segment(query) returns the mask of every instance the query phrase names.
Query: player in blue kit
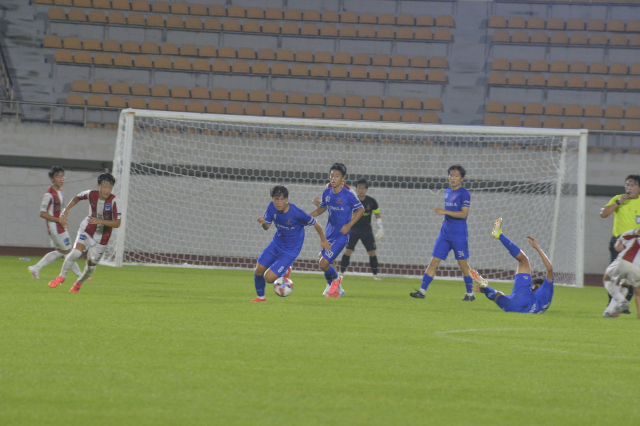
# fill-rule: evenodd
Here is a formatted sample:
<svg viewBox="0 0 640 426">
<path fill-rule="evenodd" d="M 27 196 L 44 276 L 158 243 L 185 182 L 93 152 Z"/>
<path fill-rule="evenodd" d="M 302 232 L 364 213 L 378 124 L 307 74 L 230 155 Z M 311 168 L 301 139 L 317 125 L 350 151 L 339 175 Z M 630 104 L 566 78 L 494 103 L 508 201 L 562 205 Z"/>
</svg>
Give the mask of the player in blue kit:
<svg viewBox="0 0 640 426">
<path fill-rule="evenodd" d="M 449 252 L 453 249 L 455 258 L 463 274 L 463 278 L 466 288 L 466 293 L 462 301 L 472 301 L 476 299 L 473 293 L 473 281 L 469 274 L 470 268 L 468 264 L 469 253 L 468 242 L 467 218 L 470 205 L 470 192 L 462 186 L 466 171 L 461 165 L 452 165 L 448 170 L 448 177 L 450 188 L 445 189 L 445 209 L 437 208 L 433 210 L 435 215 L 445 215 L 440 233 L 436 240 L 432 253 L 432 258 L 423 276 L 421 288 L 409 295 L 415 298 L 424 298 L 428 287 L 432 280 L 441 261 L 446 259 Z"/>
<path fill-rule="evenodd" d="M 554 290 L 552 264 L 539 246 L 535 238 L 527 235 L 528 242 L 539 254 L 546 269 L 545 279 L 532 280 L 531 269 L 528 258 L 517 245 L 510 241 L 502 232 L 502 218 L 498 218 L 494 224 L 492 236 L 500 240 L 505 247 L 518 263 L 512 293 L 508 296 L 501 292 L 493 289 L 488 284 L 474 269 L 470 271 L 474 284 L 475 291 L 484 293 L 487 298 L 493 301 L 505 312 L 533 313 L 544 313 L 551 304 Z"/>
<path fill-rule="evenodd" d="M 321 227 L 317 222 L 316 219 L 292 204 L 288 203 L 288 189 L 283 186 L 276 186 L 270 190 L 272 201 L 263 217 L 257 218 L 264 230 L 268 230 L 273 222 L 277 229 L 272 240 L 259 256 L 254 273 L 254 279 L 257 296 L 252 302 L 266 302 L 265 290 L 266 282 L 272 283 L 278 278 L 289 274 L 291 266 L 301 251 L 305 236 L 304 226 L 314 226 L 320 237 L 320 245 L 323 250 L 330 250 L 331 245 L 327 240 Z"/>
<path fill-rule="evenodd" d="M 323 191 L 321 200 L 314 198 L 313 203 L 320 202 L 319 207 L 309 214 L 314 218 L 328 210 L 329 216 L 325 231 L 327 239 L 331 244 L 331 248 L 322 250 L 319 255 L 319 264 L 325 275 L 327 286 L 323 294 L 327 297 L 340 297 L 344 295 L 344 291 L 341 286 L 342 276 L 338 274 L 332 264 L 349 241 L 350 231 L 353 226 L 360 218 L 364 212 L 364 207 L 353 191 L 344 187 L 344 183 L 347 173 L 347 167 L 341 163 L 334 163 L 330 170 L 330 187 Z"/>
</svg>

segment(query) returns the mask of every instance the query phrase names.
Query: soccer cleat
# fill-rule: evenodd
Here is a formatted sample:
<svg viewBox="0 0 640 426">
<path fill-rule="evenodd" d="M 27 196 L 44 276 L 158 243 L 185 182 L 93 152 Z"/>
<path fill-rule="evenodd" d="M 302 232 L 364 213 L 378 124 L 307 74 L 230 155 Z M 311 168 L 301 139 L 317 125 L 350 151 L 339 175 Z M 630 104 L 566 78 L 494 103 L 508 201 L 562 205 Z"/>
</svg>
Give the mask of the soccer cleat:
<svg viewBox="0 0 640 426">
<path fill-rule="evenodd" d="M 284 274 L 284 278 L 290 279 L 291 274 L 292 270 L 292 267 L 289 267 L 285 275 Z"/>
<path fill-rule="evenodd" d="M 626 301 L 625 299 L 625 301 L 618 304 L 615 308 L 615 312 L 619 315 L 619 314 L 624 312 L 624 311 L 628 310 L 629 305 L 629 301 Z"/>
<path fill-rule="evenodd" d="M 373 275 L 373 280 L 380 281 L 381 281 L 381 278 L 377 275 Z"/>
<path fill-rule="evenodd" d="M 76 281 L 74 285 L 73 285 L 69 291 L 71 293 L 77 293 L 79 292 L 82 285 L 83 284 Z"/>
<path fill-rule="evenodd" d="M 619 316 L 619 313 L 612 314 L 606 310 L 605 310 L 603 314 L 603 317 L 606 318 L 615 318 Z"/>
<path fill-rule="evenodd" d="M 328 291 L 327 294 L 330 295 L 336 292 L 338 289 L 340 285 L 343 278 L 343 276 L 339 274 L 338 279 L 337 279 L 333 281 L 332 282 Z"/>
<path fill-rule="evenodd" d="M 28 269 L 34 279 L 39 279 L 39 269 L 34 266 L 29 266 Z"/>
<path fill-rule="evenodd" d="M 59 276 L 53 280 L 50 281 L 48 285 L 52 288 L 56 288 L 58 285 L 62 284 L 65 280 L 65 278 L 61 276 Z"/>
<path fill-rule="evenodd" d="M 410 296 L 414 298 L 423 299 L 425 298 L 425 294 L 423 294 L 420 290 L 416 290 L 415 292 L 410 293 Z"/>
<path fill-rule="evenodd" d="M 325 289 L 322 295 L 325 296 L 326 296 L 329 290 L 330 286 L 330 284 L 327 284 Z"/>
<path fill-rule="evenodd" d="M 465 294 L 464 298 L 461 300 L 466 301 L 474 301 L 475 299 L 475 295 L 471 294 Z"/>
<path fill-rule="evenodd" d="M 257 297 L 250 302 L 266 302 L 266 296 L 265 298 L 261 298 Z"/>
<path fill-rule="evenodd" d="M 487 288 L 488 286 L 488 282 L 478 274 L 478 272 L 470 268 L 469 272 L 470 276 L 471 276 L 473 281 L 482 288 Z"/>
<path fill-rule="evenodd" d="M 497 239 L 499 238 L 502 232 L 501 225 L 502 227 L 502 218 L 498 218 L 494 223 L 494 227 L 491 233 L 492 236 Z"/>
</svg>

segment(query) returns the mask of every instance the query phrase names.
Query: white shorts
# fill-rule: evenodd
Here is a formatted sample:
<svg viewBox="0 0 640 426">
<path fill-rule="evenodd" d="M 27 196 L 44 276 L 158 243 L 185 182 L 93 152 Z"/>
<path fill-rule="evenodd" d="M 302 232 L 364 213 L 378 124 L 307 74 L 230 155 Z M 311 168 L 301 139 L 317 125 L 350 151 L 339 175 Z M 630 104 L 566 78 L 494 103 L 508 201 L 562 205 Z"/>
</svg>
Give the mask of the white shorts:
<svg viewBox="0 0 640 426">
<path fill-rule="evenodd" d="M 70 250 L 72 247 L 69 233 L 66 231 L 62 233 L 57 234 L 54 226 L 54 232 L 50 232 L 50 237 L 54 247 L 58 250 L 65 251 Z"/>
<path fill-rule="evenodd" d="M 87 233 L 79 231 L 75 243 L 76 246 L 79 243 L 84 245 L 87 252 L 87 258 L 94 264 L 98 264 L 101 258 L 106 250 L 107 246 L 98 243 L 91 237 Z"/>
<path fill-rule="evenodd" d="M 617 259 L 609 265 L 604 273 L 614 281 L 618 281 L 619 279 L 626 278 L 628 284 L 634 287 L 640 287 L 640 266 L 631 263 L 623 259 Z"/>
</svg>

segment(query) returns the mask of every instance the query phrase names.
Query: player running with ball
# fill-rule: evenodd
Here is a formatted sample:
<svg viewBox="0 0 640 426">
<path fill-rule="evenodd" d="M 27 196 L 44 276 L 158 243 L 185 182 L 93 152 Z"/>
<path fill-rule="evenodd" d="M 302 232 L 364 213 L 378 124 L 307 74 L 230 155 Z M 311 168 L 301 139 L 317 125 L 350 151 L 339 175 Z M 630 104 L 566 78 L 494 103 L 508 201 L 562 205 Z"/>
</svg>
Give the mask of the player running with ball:
<svg viewBox="0 0 640 426">
<path fill-rule="evenodd" d="M 272 240 L 259 256 L 254 273 L 254 280 L 257 297 L 251 302 L 266 302 L 265 292 L 266 282 L 272 283 L 280 277 L 284 276 L 288 277 L 291 271 L 291 266 L 301 251 L 305 236 L 304 226 L 314 226 L 320 237 L 322 250 L 329 250 L 332 246 L 327 240 L 321 227 L 314 218 L 293 204 L 288 203 L 288 189 L 283 186 L 274 186 L 270 192 L 272 201 L 268 206 L 265 215 L 257 219 L 264 230 L 268 230 L 273 223 L 277 229 Z"/>
<path fill-rule="evenodd" d="M 309 214 L 314 218 L 328 210 L 329 218 L 325 229 L 327 238 L 331 244 L 331 248 L 322 250 L 319 256 L 319 264 L 325 275 L 327 286 L 323 294 L 327 297 L 342 297 L 345 291 L 341 288 L 342 276 L 338 274 L 332 264 L 347 244 L 349 240 L 351 228 L 361 217 L 364 212 L 364 208 L 354 192 L 349 189 L 345 188 L 344 182 L 347 174 L 347 167 L 341 163 L 334 163 L 330 170 L 330 187 L 323 191 L 321 200 L 314 198 L 313 203 L 320 201 L 319 207 Z"/>
<path fill-rule="evenodd" d="M 68 211 L 82 200 L 88 200 L 90 205 L 89 215 L 84 219 L 79 228 L 74 248 L 65 258 L 60 275 L 49 283 L 50 288 L 55 288 L 65 281 L 67 273 L 81 256 L 83 252 L 88 250 L 87 263 L 84 271 L 69 291 L 73 293 L 79 292 L 82 285 L 93 273 L 106 249 L 114 228 L 120 227 L 121 221 L 121 214 L 118 210 L 119 199 L 112 192 L 116 179 L 109 173 L 103 173 L 98 178 L 98 190 L 85 190 L 77 195 L 67 206 L 60 216 L 60 223 L 68 229 Z"/>
<path fill-rule="evenodd" d="M 532 280 L 529 259 L 519 247 L 508 239 L 502 232 L 502 218 L 498 218 L 495 222 L 491 235 L 500 241 L 518 263 L 512 293 L 508 296 L 501 292 L 493 289 L 488 284 L 474 269 L 470 270 L 474 283 L 474 291 L 484 293 L 487 298 L 493 301 L 505 312 L 531 313 L 544 313 L 551 304 L 554 290 L 552 264 L 540 247 L 534 237 L 527 236 L 529 244 L 537 251 L 543 262 L 546 269 L 545 279 Z"/>
</svg>

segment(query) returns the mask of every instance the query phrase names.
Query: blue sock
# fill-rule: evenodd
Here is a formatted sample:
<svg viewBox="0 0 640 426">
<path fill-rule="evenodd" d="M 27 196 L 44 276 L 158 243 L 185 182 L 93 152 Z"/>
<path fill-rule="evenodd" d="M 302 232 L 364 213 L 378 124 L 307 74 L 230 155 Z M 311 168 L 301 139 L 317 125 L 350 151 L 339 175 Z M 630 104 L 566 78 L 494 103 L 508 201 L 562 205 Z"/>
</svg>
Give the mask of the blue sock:
<svg viewBox="0 0 640 426">
<path fill-rule="evenodd" d="M 256 292 L 258 297 L 263 298 L 261 297 L 265 297 L 265 293 L 266 281 L 264 277 L 265 276 L 258 275 L 254 275 L 254 279 Z"/>
<path fill-rule="evenodd" d="M 421 287 L 422 290 L 426 291 L 430 283 L 431 283 L 433 279 L 434 278 L 426 274 L 424 274 L 423 277 Z"/>
<path fill-rule="evenodd" d="M 512 242 L 502 233 L 499 238 L 499 239 L 505 247 L 509 252 L 511 256 L 515 258 L 520 252 L 521 251 L 519 247 Z"/>
<path fill-rule="evenodd" d="M 473 281 L 471 277 L 469 276 L 463 276 L 464 284 L 465 282 L 466 292 L 470 294 L 473 293 Z"/>
<path fill-rule="evenodd" d="M 483 292 L 488 299 L 493 300 L 495 299 L 497 292 L 492 287 L 488 286 L 487 287 L 487 288 L 482 289 Z"/>
<path fill-rule="evenodd" d="M 324 274 L 328 284 L 332 284 L 330 283 L 338 278 L 338 274 L 332 264 L 327 271 L 325 271 Z"/>
</svg>

